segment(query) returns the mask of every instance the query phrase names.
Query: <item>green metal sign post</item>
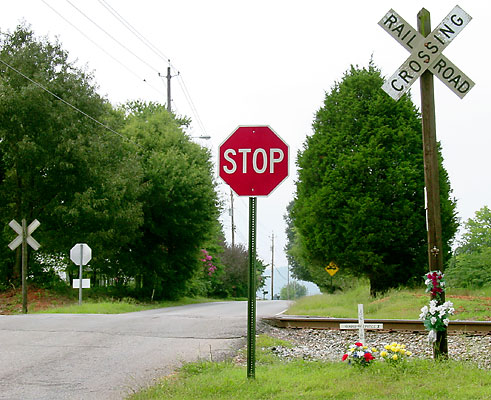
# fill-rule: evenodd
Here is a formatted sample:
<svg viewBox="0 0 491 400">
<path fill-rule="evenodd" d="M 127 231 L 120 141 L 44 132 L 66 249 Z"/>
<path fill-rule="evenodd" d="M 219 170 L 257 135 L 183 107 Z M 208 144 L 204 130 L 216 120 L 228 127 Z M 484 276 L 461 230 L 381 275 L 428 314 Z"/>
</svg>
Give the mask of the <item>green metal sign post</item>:
<svg viewBox="0 0 491 400">
<path fill-rule="evenodd" d="M 248 322 L 247 339 L 248 343 L 247 352 L 247 378 L 255 378 L 255 359 L 256 315 L 256 241 L 257 197 L 249 197 L 249 264 L 248 287 Z"/>
</svg>

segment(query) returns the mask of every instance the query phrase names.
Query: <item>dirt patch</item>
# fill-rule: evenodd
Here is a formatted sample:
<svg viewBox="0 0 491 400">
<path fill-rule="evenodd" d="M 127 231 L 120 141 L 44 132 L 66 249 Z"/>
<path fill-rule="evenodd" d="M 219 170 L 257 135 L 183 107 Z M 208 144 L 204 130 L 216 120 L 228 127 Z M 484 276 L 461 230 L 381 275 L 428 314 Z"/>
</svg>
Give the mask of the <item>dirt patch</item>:
<svg viewBox="0 0 491 400">
<path fill-rule="evenodd" d="M 71 304 L 75 301 L 67 297 L 48 290 L 29 286 L 27 293 L 28 312 L 44 310 L 55 307 L 58 307 Z M 11 289 L 0 293 L 0 315 L 8 315 L 22 313 L 22 291 L 20 287 L 16 289 Z"/>
<path fill-rule="evenodd" d="M 455 298 L 465 300 L 478 300 L 491 301 L 491 297 L 476 296 L 464 295 L 451 295 L 445 294 L 445 298 Z M 413 294 L 413 296 L 418 297 L 429 297 L 429 296 L 428 292 L 424 294 Z"/>
</svg>

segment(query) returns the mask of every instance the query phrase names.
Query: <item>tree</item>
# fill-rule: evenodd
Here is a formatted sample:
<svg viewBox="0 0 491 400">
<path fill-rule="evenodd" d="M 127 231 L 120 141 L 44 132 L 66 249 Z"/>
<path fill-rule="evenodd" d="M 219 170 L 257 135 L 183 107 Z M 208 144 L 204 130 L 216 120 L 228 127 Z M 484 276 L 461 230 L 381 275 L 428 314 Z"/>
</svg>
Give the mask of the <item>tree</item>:
<svg viewBox="0 0 491 400">
<path fill-rule="evenodd" d="M 285 300 L 294 300 L 307 295 L 307 288 L 303 285 L 302 285 L 295 281 L 293 281 L 282 288 L 280 292 L 280 299 Z"/>
<path fill-rule="evenodd" d="M 136 268 L 127 274 L 137 277 L 143 295 L 156 298 L 175 298 L 184 292 L 187 284 L 200 266 L 200 251 L 216 232 L 216 222 L 218 218 L 218 203 L 213 175 L 213 168 L 209 151 L 190 140 L 180 127 L 180 123 L 161 104 L 134 102 L 125 106 L 126 122 L 123 131 L 128 138 L 137 145 L 138 162 L 143 172 L 143 190 L 139 198 L 143 208 L 143 221 L 138 239 L 131 243 L 124 251 L 125 255 L 132 260 Z"/>
<path fill-rule="evenodd" d="M 249 259 L 249 253 L 245 246 L 241 244 L 236 244 L 233 246 L 229 246 L 225 244 L 224 246 L 224 250 L 221 256 L 221 260 L 224 266 L 224 273 L 222 278 L 224 286 L 230 295 L 234 297 L 248 297 Z M 261 260 L 256 257 L 256 288 L 259 289 L 264 286 L 264 279 L 262 275 L 267 265 Z"/>
<path fill-rule="evenodd" d="M 116 265 L 119 249 L 135 237 L 142 215 L 141 208 L 137 201 L 141 173 L 132 156 L 134 152 L 122 136 L 109 131 L 93 120 L 122 123 L 124 115 L 116 113 L 107 101 L 97 94 L 91 75 L 68 62 L 68 55 L 58 42 L 52 43 L 46 38 L 39 40 L 27 26 L 20 26 L 12 33 L 2 34 L 0 45 L 0 162 L 0 222 L 4 227 L 13 217 L 19 221 L 24 218 L 29 222 L 36 218 L 42 223 L 35 234 L 42 245 L 41 251 L 51 254 L 67 254 L 76 242 L 87 242 L 92 247 L 94 256 L 91 266 L 95 269 L 105 267 L 109 258 Z M 2 280 L 9 280 L 18 276 L 18 268 L 5 268 L 16 264 L 11 254 L 1 260 L 4 264 Z M 8 243 L 12 237 L 12 232 L 5 232 L 1 241 Z M 67 102 L 84 113 L 74 110 Z"/>
<path fill-rule="evenodd" d="M 481 287 L 491 285 L 491 210 L 486 206 L 475 212 L 475 218 L 469 218 L 464 225 L 465 231 L 445 273 L 447 279 L 449 284 L 458 287 Z"/>
<path fill-rule="evenodd" d="M 426 237 L 424 203 L 424 180 L 421 123 L 418 112 L 408 96 L 396 102 L 383 92 L 380 71 L 370 62 L 368 69 L 352 67 L 325 97 L 324 104 L 316 114 L 313 126 L 314 134 L 308 138 L 298 156 L 299 175 L 296 198 L 291 214 L 300 248 L 312 276 L 317 284 L 325 287 L 325 283 L 316 279 L 321 269 L 332 260 L 344 271 L 348 271 L 357 276 L 366 276 L 370 279 L 371 294 L 375 294 L 420 277 L 426 271 Z M 440 164 L 441 203 L 445 250 L 449 252 L 451 240 L 456 230 L 455 203 L 450 197 L 450 187 L 446 172 Z"/>
</svg>

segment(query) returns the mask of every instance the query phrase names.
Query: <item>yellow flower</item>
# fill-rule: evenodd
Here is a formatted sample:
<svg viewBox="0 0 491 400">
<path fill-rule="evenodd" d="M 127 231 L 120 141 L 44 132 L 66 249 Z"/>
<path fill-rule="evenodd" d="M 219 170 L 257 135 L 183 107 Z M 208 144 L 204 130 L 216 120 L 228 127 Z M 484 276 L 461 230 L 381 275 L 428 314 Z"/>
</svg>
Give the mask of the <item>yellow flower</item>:
<svg viewBox="0 0 491 400">
<path fill-rule="evenodd" d="M 405 353 L 406 355 L 406 350 L 402 349 L 400 349 L 399 352 L 404 355 Z"/>
<path fill-rule="evenodd" d="M 411 356 L 412 354 L 412 352 L 411 351 L 407 351 L 406 354 L 407 356 Z"/>
<path fill-rule="evenodd" d="M 385 357 L 389 354 L 385 351 L 382 351 L 380 354 L 380 356 Z"/>
<path fill-rule="evenodd" d="M 384 348 L 388 350 L 388 348 L 389 350 L 391 346 L 389 345 L 385 345 Z"/>
<path fill-rule="evenodd" d="M 363 349 L 367 349 L 369 347 L 367 346 L 363 346 Z"/>
<path fill-rule="evenodd" d="M 397 343 L 396 342 L 392 342 L 391 345 L 392 346 L 397 346 Z"/>
<path fill-rule="evenodd" d="M 389 349 L 393 352 L 397 352 L 400 350 L 396 347 L 393 346 Z"/>
<path fill-rule="evenodd" d="M 371 350 L 373 352 L 377 352 L 378 350 L 377 349 L 373 347 Z"/>
<path fill-rule="evenodd" d="M 405 349 L 405 345 L 404 344 L 400 346 L 402 347 L 400 348 Z"/>
<path fill-rule="evenodd" d="M 392 357 L 393 360 L 397 360 L 398 358 L 397 354 L 394 354 Z"/>
</svg>

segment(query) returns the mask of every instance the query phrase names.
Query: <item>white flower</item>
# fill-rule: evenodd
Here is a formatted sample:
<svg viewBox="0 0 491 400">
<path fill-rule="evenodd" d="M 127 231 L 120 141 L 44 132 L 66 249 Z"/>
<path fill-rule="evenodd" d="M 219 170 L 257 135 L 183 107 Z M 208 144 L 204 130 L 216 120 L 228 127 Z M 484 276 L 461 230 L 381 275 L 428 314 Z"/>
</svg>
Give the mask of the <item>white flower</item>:
<svg viewBox="0 0 491 400">
<path fill-rule="evenodd" d="M 437 318 L 435 317 L 431 317 L 430 321 L 432 325 L 436 325 L 435 324 L 437 320 Z"/>
<path fill-rule="evenodd" d="M 356 356 L 361 358 L 362 357 L 364 356 L 364 352 L 362 351 L 358 351 L 357 353 L 356 351 Z"/>
<path fill-rule="evenodd" d="M 449 320 L 450 319 L 447 318 L 443 319 L 443 322 L 445 326 L 448 326 L 449 322 Z"/>
<path fill-rule="evenodd" d="M 430 345 L 436 342 L 437 336 L 437 332 L 434 330 L 430 330 L 428 337 L 428 341 Z"/>
</svg>

